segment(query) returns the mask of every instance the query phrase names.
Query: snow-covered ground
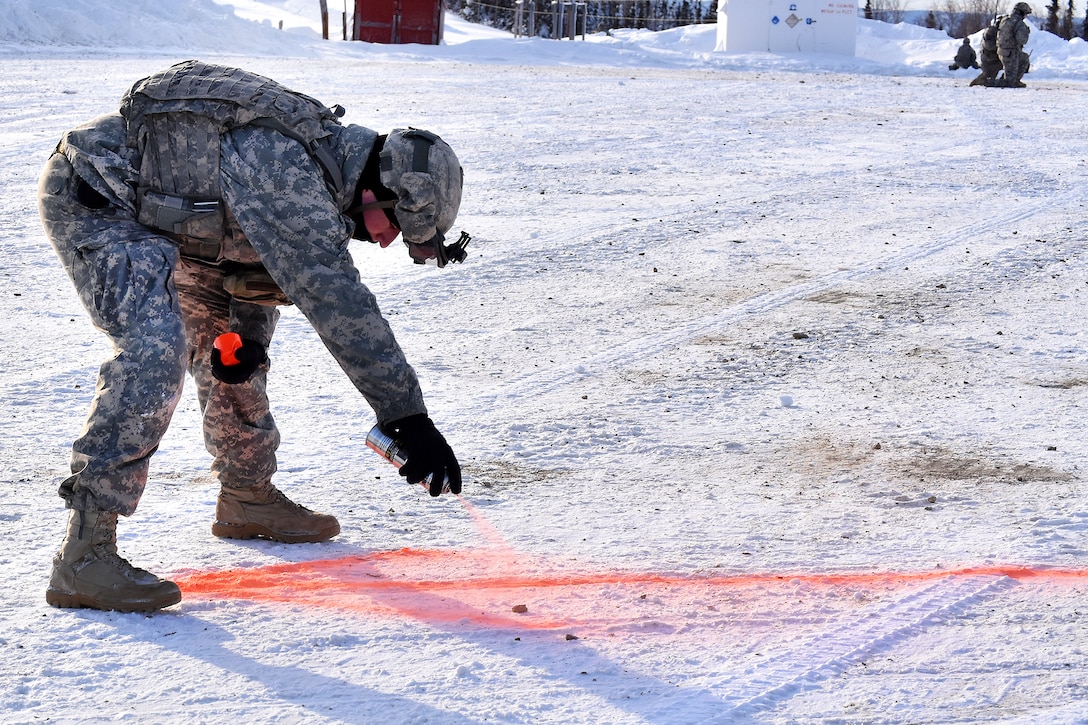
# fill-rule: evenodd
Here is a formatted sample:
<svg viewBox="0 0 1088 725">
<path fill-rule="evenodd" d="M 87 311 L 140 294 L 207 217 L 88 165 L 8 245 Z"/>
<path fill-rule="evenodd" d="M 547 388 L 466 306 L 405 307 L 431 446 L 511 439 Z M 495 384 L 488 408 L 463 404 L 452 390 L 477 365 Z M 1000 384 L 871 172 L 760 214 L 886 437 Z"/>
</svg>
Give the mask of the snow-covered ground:
<svg viewBox="0 0 1088 725">
<path fill-rule="evenodd" d="M 139 9 L 107 0 L 0 0 L 0 441 L 0 567 L 0 720 L 6 723 L 63 722 L 627 723 L 1088 722 L 1088 443 L 1082 433 L 1088 400 L 1086 220 L 1088 49 L 1033 31 L 1027 90 L 968 88 L 973 71 L 947 71 L 958 41 L 915 27 L 859 22 L 858 58 L 714 53 L 714 26 L 555 41 L 519 38 L 449 19 L 443 47 L 391 47 L 320 41 L 314 2 L 158 0 Z M 347 120 L 383 130 L 409 124 L 437 131 L 458 150 L 467 175 L 460 227 L 474 235 L 467 264 L 444 270 L 414 267 L 403 250 L 358 246 L 353 255 L 421 376 L 432 414 L 465 464 L 465 495 L 432 500 L 363 446 L 373 418 L 297 311 L 286 311 L 271 352 L 273 406 L 284 437 L 277 484 L 298 502 L 338 515 L 344 533 L 325 545 L 217 541 L 210 533 L 216 490 L 200 440 L 195 396 L 188 391 L 159 454 L 140 510 L 120 525 L 120 549 L 135 563 L 179 581 L 185 601 L 155 616 L 51 609 L 42 596 L 65 516 L 56 492 L 108 346 L 88 321 L 37 223 L 36 176 L 63 129 L 108 110 L 134 80 L 190 56 L 244 66 L 348 110 Z"/>
</svg>

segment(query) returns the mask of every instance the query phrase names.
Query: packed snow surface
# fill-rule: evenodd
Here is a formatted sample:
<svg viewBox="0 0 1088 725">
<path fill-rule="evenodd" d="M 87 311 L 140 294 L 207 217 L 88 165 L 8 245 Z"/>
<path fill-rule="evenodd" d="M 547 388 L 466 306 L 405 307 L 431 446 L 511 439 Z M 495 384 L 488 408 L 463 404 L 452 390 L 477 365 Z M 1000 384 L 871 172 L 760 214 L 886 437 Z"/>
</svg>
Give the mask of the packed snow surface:
<svg viewBox="0 0 1088 725">
<path fill-rule="evenodd" d="M 968 88 L 973 71 L 947 71 L 959 41 L 927 29 L 859 21 L 857 57 L 716 53 L 714 25 L 660 32 L 622 31 L 571 41 L 520 38 L 448 18 L 443 46 L 382 46 L 322 40 L 314 1 L 0 0 L 0 345 L 5 393 L 0 398 L 0 562 L 7 578 L 0 604 L 0 718 L 4 722 L 653 723 L 1088 722 L 1088 446 L 1086 210 L 1088 50 L 1034 29 L 1027 90 Z M 188 390 L 157 456 L 140 510 L 119 524 L 119 548 L 133 563 L 180 582 L 184 602 L 154 616 L 49 608 L 42 595 L 66 517 L 56 493 L 109 347 L 87 318 L 40 228 L 35 201 L 37 175 L 63 130 L 115 107 L 133 81 L 190 56 L 243 66 L 349 111 L 345 120 L 382 130 L 411 125 L 439 132 L 460 154 L 467 184 L 458 225 L 473 235 L 468 262 L 445 270 L 413 266 L 402 247 L 353 246 L 353 257 L 422 379 L 431 414 L 465 465 L 464 496 L 431 499 L 363 445 L 374 417 L 297 311 L 287 308 L 271 350 L 273 408 L 284 437 L 276 483 L 297 502 L 338 516 L 344 532 L 324 545 L 221 541 L 210 536 L 217 486 L 208 470 L 195 395 Z"/>
</svg>

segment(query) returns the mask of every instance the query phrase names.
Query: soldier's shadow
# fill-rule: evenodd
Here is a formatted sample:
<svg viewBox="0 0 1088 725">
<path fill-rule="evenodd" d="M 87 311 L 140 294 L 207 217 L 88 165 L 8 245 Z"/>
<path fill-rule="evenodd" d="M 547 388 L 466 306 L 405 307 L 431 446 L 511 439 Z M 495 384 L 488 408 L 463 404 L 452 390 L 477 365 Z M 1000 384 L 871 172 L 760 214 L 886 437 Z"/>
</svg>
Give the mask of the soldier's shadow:
<svg viewBox="0 0 1088 725">
<path fill-rule="evenodd" d="M 346 723 L 403 721 L 465 724 L 479 722 L 457 713 L 439 709 L 417 699 L 370 688 L 344 678 L 317 673 L 302 665 L 285 665 L 273 664 L 234 650 L 229 644 L 237 639 L 229 629 L 193 612 L 181 613 L 166 610 L 153 617 L 159 625 L 167 616 L 175 627 L 170 637 L 156 637 L 155 643 L 181 657 L 208 663 L 200 680 L 190 683 L 194 689 L 192 699 L 201 704 L 190 713 L 197 720 L 202 719 L 201 708 L 208 708 L 212 717 L 245 709 L 253 712 L 256 720 L 264 719 L 269 712 L 277 713 L 267 719 L 277 721 L 308 720 L 310 716 L 291 710 L 290 706 L 312 713 L 313 721 L 339 720 Z M 224 682 L 225 677 L 218 672 L 231 673 L 253 683 L 253 696 L 240 695 L 238 684 Z M 121 635 L 132 636 L 126 616 L 112 620 Z M 215 683 L 224 683 L 218 690 Z"/>
<path fill-rule="evenodd" d="M 608 701 L 612 706 L 653 722 L 667 717 L 667 709 L 682 703 L 685 716 L 712 717 L 727 707 L 727 703 L 708 688 L 678 686 L 657 675 L 624 666 L 598 650 L 593 639 L 572 635 L 576 629 L 557 620 L 534 624 L 516 615 L 482 611 L 474 599 L 458 597 L 460 590 L 435 588 L 433 582 L 391 581 L 388 570 L 374 564 L 366 553 L 355 552 L 341 558 L 297 562 L 253 570 L 255 587 L 245 588 L 246 572 L 238 571 L 239 587 L 235 594 L 245 607 L 312 607 L 316 621 L 328 621 L 323 615 L 331 612 L 341 618 L 383 618 L 421 625 L 452 640 L 469 643 L 533 672 L 546 672 L 550 691 L 557 682 L 566 682 L 570 692 L 580 692 Z M 226 644 L 234 638 L 220 626 L 211 624 L 207 632 L 193 632 L 194 640 L 211 640 L 202 646 L 171 643 L 179 651 L 261 681 L 267 689 L 294 701 L 299 692 L 326 691 L 329 700 L 345 704 L 344 717 L 358 716 L 360 705 L 375 712 L 398 713 L 397 719 L 425 719 L 440 713 L 442 723 L 473 722 L 466 716 L 435 709 L 410 697 L 400 697 L 294 667 L 268 665 L 234 652 Z M 474 680 L 492 677 L 495 673 L 453 672 L 453 664 L 432 663 L 427 674 L 435 677 L 437 668 L 446 667 L 445 677 L 464 677 L 465 688 L 475 687 Z M 327 705 L 296 701 L 329 717 Z M 616 691 L 646 693 L 645 697 L 616 696 Z M 384 580 L 392 586 L 374 586 Z M 261 576 L 271 569 L 272 579 Z M 447 687 L 457 688 L 456 678 Z"/>
</svg>

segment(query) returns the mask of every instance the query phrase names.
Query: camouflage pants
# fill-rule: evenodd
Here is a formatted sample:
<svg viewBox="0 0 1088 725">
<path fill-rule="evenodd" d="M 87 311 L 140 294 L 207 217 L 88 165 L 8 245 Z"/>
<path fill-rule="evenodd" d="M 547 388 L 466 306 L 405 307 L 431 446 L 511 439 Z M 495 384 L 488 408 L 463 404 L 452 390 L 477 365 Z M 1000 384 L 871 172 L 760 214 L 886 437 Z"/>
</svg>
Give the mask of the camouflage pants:
<svg viewBox="0 0 1088 725">
<path fill-rule="evenodd" d="M 267 367 L 260 369 L 248 383 L 231 386 L 213 379 L 209 355 L 214 337 L 229 329 L 268 345 L 279 314 L 274 308 L 234 301 L 223 291 L 221 270 L 180 260 L 174 243 L 133 220 L 132 215 L 88 191 L 65 156 L 55 153 L 46 164 L 39 183 L 39 209 L 46 234 L 68 273 L 94 325 L 110 338 L 115 354 L 101 366 L 95 396 L 83 430 L 73 445 L 71 476 L 61 484 L 60 494 L 72 509 L 96 508 L 129 516 L 135 511 L 146 484 L 149 460 L 164 435 L 181 394 L 186 366 L 194 377 L 204 418 L 204 442 L 214 458 L 212 467 L 223 485 L 243 488 L 267 481 L 275 471 L 279 434 L 271 417 L 265 390 Z"/>
<path fill-rule="evenodd" d="M 1002 66 L 1004 70 L 1004 76 L 1006 84 L 1014 84 L 1019 83 L 1028 70 L 1029 66 L 1030 58 L 1027 53 L 1019 50 L 1007 51 L 1001 50 L 999 54 Z"/>
<path fill-rule="evenodd" d="M 248 488 L 271 479 L 277 468 L 275 453 L 281 440 L 270 411 L 266 391 L 267 365 L 263 366 L 245 383 L 230 385 L 217 380 L 212 376 L 210 354 L 215 337 L 231 330 L 245 338 L 257 341 L 268 348 L 280 313 L 275 307 L 243 302 L 234 299 L 223 289 L 224 273 L 221 268 L 182 258 L 173 276 L 179 292 L 188 346 L 188 367 L 197 386 L 198 398 L 203 415 L 204 444 L 213 457 L 212 470 L 223 485 L 233 488 Z"/>
<path fill-rule="evenodd" d="M 979 85 L 992 85 L 994 81 L 1002 70 L 1001 61 L 995 52 L 983 51 L 981 58 L 981 73 L 971 83 L 972 86 Z"/>
<path fill-rule="evenodd" d="M 149 460 L 165 432 L 179 398 L 184 378 L 185 336 L 172 274 L 178 250 L 170 241 L 152 233 L 80 181 L 67 158 L 57 152 L 48 160 L 39 183 L 39 209 L 45 232 L 68 273 L 94 325 L 110 338 L 114 354 L 102 364 L 89 416 L 73 448 L 71 463 L 72 476 L 62 483 L 60 493 L 71 508 L 94 508 L 129 515 L 134 511 L 145 487 Z"/>
</svg>

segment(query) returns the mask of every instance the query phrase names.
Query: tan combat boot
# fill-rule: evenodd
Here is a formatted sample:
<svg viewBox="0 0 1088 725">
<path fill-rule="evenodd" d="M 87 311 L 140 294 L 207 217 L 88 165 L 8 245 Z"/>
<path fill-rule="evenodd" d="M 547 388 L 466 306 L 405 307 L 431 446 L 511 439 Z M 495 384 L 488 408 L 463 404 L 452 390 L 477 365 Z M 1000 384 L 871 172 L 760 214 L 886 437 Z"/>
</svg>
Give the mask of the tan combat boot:
<svg viewBox="0 0 1088 725">
<path fill-rule="evenodd" d="M 321 542 L 336 536 L 340 531 L 339 523 L 334 516 L 314 512 L 291 501 L 269 482 L 247 489 L 221 488 L 216 509 L 216 520 L 212 527 L 212 533 L 219 537 L 237 539 L 265 538 L 283 543 Z"/>
<path fill-rule="evenodd" d="M 52 606 L 66 608 L 84 607 L 125 612 L 154 611 L 181 602 L 181 592 L 176 584 L 133 566 L 117 553 L 116 540 L 117 513 L 71 510 L 66 536 L 60 550 L 53 559 L 53 568 L 45 600 Z"/>
</svg>

